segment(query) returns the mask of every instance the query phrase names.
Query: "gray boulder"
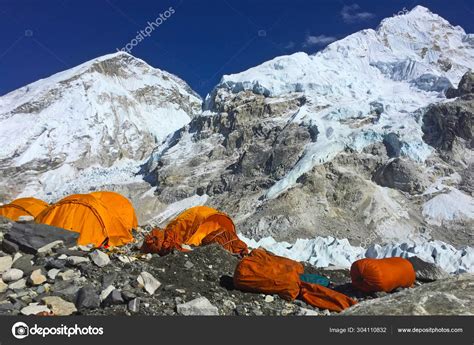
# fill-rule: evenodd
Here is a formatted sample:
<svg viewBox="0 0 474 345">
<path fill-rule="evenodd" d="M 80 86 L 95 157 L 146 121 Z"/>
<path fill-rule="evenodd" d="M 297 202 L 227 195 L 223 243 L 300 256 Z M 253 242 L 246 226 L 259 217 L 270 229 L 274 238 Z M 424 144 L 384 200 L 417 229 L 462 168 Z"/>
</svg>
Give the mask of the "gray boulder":
<svg viewBox="0 0 474 345">
<path fill-rule="evenodd" d="M 79 289 L 77 293 L 75 304 L 78 309 L 92 309 L 100 307 L 100 300 L 99 296 L 97 292 L 92 286 L 88 285 Z"/>
<path fill-rule="evenodd" d="M 391 294 L 382 298 L 363 301 L 344 311 L 341 315 L 474 315 L 474 274 L 463 274 L 431 283 L 414 288 L 405 289 L 398 293 Z"/>
<path fill-rule="evenodd" d="M 404 158 L 396 158 L 391 160 L 390 160 L 376 171 L 373 178 L 376 183 L 382 186 L 396 189 L 413 194 L 422 192 L 426 187 L 422 173 L 412 160 Z"/>
<path fill-rule="evenodd" d="M 78 233 L 55 227 L 49 226 L 44 224 L 28 223 L 14 223 L 10 231 L 4 235 L 7 240 L 17 244 L 24 253 L 36 254 L 40 248 L 44 247 L 53 242 L 62 240 L 65 246 L 71 246 L 75 245 L 79 236 Z"/>
<path fill-rule="evenodd" d="M 435 281 L 441 279 L 449 278 L 449 274 L 439 267 L 431 263 L 426 262 L 416 256 L 407 259 L 411 262 L 416 273 L 416 279 L 420 281 L 427 282 Z"/>
</svg>

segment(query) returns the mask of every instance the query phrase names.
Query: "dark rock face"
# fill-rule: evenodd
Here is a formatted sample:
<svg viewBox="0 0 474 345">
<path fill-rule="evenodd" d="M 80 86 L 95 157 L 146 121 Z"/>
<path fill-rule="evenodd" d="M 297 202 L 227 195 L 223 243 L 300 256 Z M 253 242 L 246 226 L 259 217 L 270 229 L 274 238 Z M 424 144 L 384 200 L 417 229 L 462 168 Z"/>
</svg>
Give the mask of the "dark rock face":
<svg viewBox="0 0 474 345">
<path fill-rule="evenodd" d="M 473 139 L 474 127 L 474 104 L 473 100 L 466 100 L 461 99 L 448 103 L 432 105 L 424 115 L 422 129 L 424 134 L 423 139 L 426 143 L 437 149 L 444 151 L 451 151 L 453 147 L 453 142 L 457 137 L 465 140 L 469 149 L 474 147 Z"/>
<path fill-rule="evenodd" d="M 441 279 L 448 278 L 449 274 L 437 266 L 431 263 L 426 262 L 419 258 L 415 256 L 407 259 L 411 262 L 416 273 L 416 279 L 420 281 L 428 282 L 435 281 Z"/>
<path fill-rule="evenodd" d="M 389 161 L 376 171 L 373 178 L 376 183 L 382 186 L 396 189 L 413 194 L 416 193 L 422 192 L 425 188 L 421 172 L 417 169 L 414 163 L 408 159 L 397 158 Z"/>
<path fill-rule="evenodd" d="M 465 73 L 458 85 L 458 89 L 451 88 L 447 90 L 446 97 L 449 98 L 461 97 L 449 103 L 443 103 L 431 106 L 425 114 L 423 118 L 423 140 L 430 145 L 442 151 L 451 151 L 453 147 L 453 142 L 457 137 L 465 140 L 467 148 L 472 149 L 474 145 L 473 137 L 474 127 L 474 72 L 470 71 Z"/>
<path fill-rule="evenodd" d="M 458 85 L 457 89 L 451 87 L 446 90 L 446 97 L 449 98 L 453 98 L 458 97 L 469 94 L 473 94 L 474 92 L 474 72 L 470 71 L 466 73 L 465 73 L 461 79 Z"/>
<path fill-rule="evenodd" d="M 59 240 L 63 241 L 65 246 L 72 246 L 76 244 L 79 234 L 74 232 L 63 229 L 42 224 L 30 223 L 14 223 L 10 231 L 4 236 L 7 240 L 17 244 L 21 250 L 27 253 L 34 254 L 42 247 L 55 241 Z"/>
<path fill-rule="evenodd" d="M 399 157 L 401 152 L 402 144 L 399 139 L 398 135 L 394 133 L 390 133 L 383 137 L 383 143 L 386 149 L 387 155 L 391 158 L 395 157 Z"/>
</svg>

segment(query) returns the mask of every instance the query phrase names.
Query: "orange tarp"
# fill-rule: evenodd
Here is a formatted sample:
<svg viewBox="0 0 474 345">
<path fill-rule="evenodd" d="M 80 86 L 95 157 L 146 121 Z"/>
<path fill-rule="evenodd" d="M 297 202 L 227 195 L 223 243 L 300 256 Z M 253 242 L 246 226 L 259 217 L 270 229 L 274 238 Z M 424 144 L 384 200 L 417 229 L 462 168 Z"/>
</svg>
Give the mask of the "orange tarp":
<svg viewBox="0 0 474 345">
<path fill-rule="evenodd" d="M 131 242 L 133 239 L 131 226 L 126 226 L 122 221 L 122 217 L 118 217 L 116 212 L 112 211 L 113 205 L 106 206 L 101 200 L 90 194 L 76 194 L 67 197 L 52 205 L 46 209 L 36 217 L 35 222 L 51 225 L 80 233 L 78 243 L 83 245 L 92 244 L 97 247 L 102 245 L 119 246 Z M 128 225 L 134 220 L 128 219 Z"/>
<path fill-rule="evenodd" d="M 229 234 L 215 237 L 215 242 L 219 243 L 228 239 L 225 248 L 234 253 L 241 253 L 244 249 L 245 244 L 239 240 L 229 241 L 237 237 L 234 224 L 230 217 L 225 214 L 207 206 L 196 206 L 185 211 L 180 214 L 166 226 L 164 230 L 158 229 L 154 229 L 145 239 L 142 249 L 145 252 L 159 253 L 161 255 L 165 255 L 174 249 L 183 250 L 181 245 L 199 246 L 207 236 L 217 231 L 226 232 Z M 206 240 L 209 244 L 210 237 Z"/>
<path fill-rule="evenodd" d="M 407 259 L 396 257 L 391 258 L 377 259 L 369 258 L 361 259 L 352 264 L 350 272 L 353 285 L 362 291 L 367 292 L 371 292 L 382 291 L 389 292 L 397 288 L 402 287 L 406 288 L 411 286 L 415 283 L 416 275 L 413 266 Z"/>
<path fill-rule="evenodd" d="M 15 200 L 8 204 L 0 206 L 0 216 L 2 216 L 10 219 L 16 221 L 18 220 L 20 216 L 30 216 L 35 217 L 49 205 L 45 202 L 35 198 L 29 197 L 27 198 L 20 198 Z"/>
<path fill-rule="evenodd" d="M 299 298 L 311 305 L 323 309 L 328 309 L 334 311 L 341 311 L 357 302 L 343 294 L 316 284 L 301 282 L 299 276 L 304 273 L 304 268 L 302 264 L 293 260 L 277 256 L 260 248 L 252 250 L 249 256 L 244 257 L 237 266 L 234 275 L 233 281 L 236 288 L 245 291 L 269 294 L 277 294 L 281 297 L 288 300 L 292 300 Z"/>
</svg>

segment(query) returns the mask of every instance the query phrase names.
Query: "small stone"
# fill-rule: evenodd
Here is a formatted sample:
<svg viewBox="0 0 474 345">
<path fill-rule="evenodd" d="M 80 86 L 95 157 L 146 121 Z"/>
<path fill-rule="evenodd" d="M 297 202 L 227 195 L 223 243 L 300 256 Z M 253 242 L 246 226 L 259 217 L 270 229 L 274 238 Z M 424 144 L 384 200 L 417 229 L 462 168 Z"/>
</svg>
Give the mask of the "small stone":
<svg viewBox="0 0 474 345">
<path fill-rule="evenodd" d="M 45 312 L 49 314 L 50 313 L 50 309 L 46 306 L 44 305 L 40 305 L 37 303 L 31 303 L 31 304 L 21 309 L 21 314 L 26 315 L 36 315 L 36 314 Z"/>
<path fill-rule="evenodd" d="M 300 307 L 296 315 L 301 316 L 317 316 L 320 314 L 317 311 L 306 308 Z"/>
<path fill-rule="evenodd" d="M 183 289 L 175 289 L 175 291 L 181 294 L 185 294 L 187 292 Z"/>
<path fill-rule="evenodd" d="M 50 269 L 47 273 L 47 277 L 52 280 L 56 279 L 57 275 L 59 274 L 60 270 L 56 268 L 54 268 Z"/>
<path fill-rule="evenodd" d="M 115 291 L 115 287 L 112 285 L 110 285 L 101 292 L 99 297 L 101 302 L 103 302 L 114 289 Z"/>
<path fill-rule="evenodd" d="M 10 284 L 9 284 L 8 288 L 12 290 L 18 290 L 25 289 L 26 287 L 26 278 L 25 278 L 18 280 Z"/>
<path fill-rule="evenodd" d="M 186 261 L 184 265 L 186 267 L 184 268 L 190 269 L 195 265 L 190 261 Z"/>
<path fill-rule="evenodd" d="M 143 272 L 138 276 L 137 280 L 140 286 L 143 287 L 151 296 L 161 285 L 161 283 L 149 273 L 147 272 Z"/>
<path fill-rule="evenodd" d="M 134 298 L 128 302 L 128 310 L 133 313 L 135 313 L 139 312 L 140 304 L 140 300 L 138 298 Z"/>
<path fill-rule="evenodd" d="M 236 308 L 236 304 L 233 301 L 229 300 L 224 300 L 223 302 L 223 306 L 228 309 L 233 310 Z"/>
<path fill-rule="evenodd" d="M 4 283 L 2 279 L 0 279 L 0 294 L 4 292 L 8 289 L 8 284 Z"/>
<path fill-rule="evenodd" d="M 65 254 L 61 254 L 56 258 L 59 260 L 65 260 L 69 257 Z"/>
<path fill-rule="evenodd" d="M 16 281 L 22 278 L 24 274 L 23 271 L 20 270 L 15 268 L 11 268 L 2 273 L 2 280 L 7 283 Z"/>
<path fill-rule="evenodd" d="M 111 292 L 110 292 L 106 299 L 104 300 L 104 304 L 107 305 L 116 305 L 125 303 L 122 297 L 121 291 L 117 289 L 115 289 Z"/>
<path fill-rule="evenodd" d="M 101 303 L 99 296 L 96 291 L 92 286 L 88 285 L 84 287 L 83 287 L 78 291 L 76 299 L 76 304 L 77 308 L 81 309 L 82 308 L 88 309 L 92 309 L 100 307 L 100 301 Z"/>
<path fill-rule="evenodd" d="M 137 296 L 132 292 L 127 290 L 123 290 L 122 292 L 122 296 L 124 300 L 128 302 L 136 298 Z"/>
<path fill-rule="evenodd" d="M 37 250 L 37 253 L 47 253 L 52 251 L 52 249 L 63 244 L 63 241 L 61 240 L 57 240 L 45 245 Z"/>
<path fill-rule="evenodd" d="M 186 244 L 182 244 L 181 247 L 186 250 L 191 251 L 194 249 L 190 246 Z"/>
<path fill-rule="evenodd" d="M 270 303 L 274 301 L 274 297 L 270 295 L 266 295 L 265 298 L 265 302 Z"/>
<path fill-rule="evenodd" d="M 70 280 L 72 280 L 81 276 L 81 273 L 73 270 L 72 269 L 64 272 L 59 273 L 57 276 L 63 280 L 65 281 Z"/>
<path fill-rule="evenodd" d="M 176 305 L 177 310 L 178 314 L 185 315 L 219 315 L 218 308 L 211 304 L 207 298 L 203 297 L 200 297 L 186 303 Z"/>
<path fill-rule="evenodd" d="M 0 274 L 8 270 L 12 267 L 13 260 L 11 256 L 7 255 L 7 256 L 0 257 Z"/>
<path fill-rule="evenodd" d="M 25 223 L 32 222 L 34 221 L 34 217 L 29 215 L 22 215 L 24 216 L 19 216 L 17 220 L 18 223 Z"/>
<path fill-rule="evenodd" d="M 12 312 L 10 311 L 14 310 L 14 305 L 10 302 L 6 301 L 2 301 L 1 303 L 0 301 L 0 314 L 4 314 L 6 312 Z"/>
<path fill-rule="evenodd" d="M 89 254 L 91 260 L 99 267 L 103 267 L 109 264 L 110 263 L 110 259 L 108 255 L 102 251 L 96 250 Z"/>
<path fill-rule="evenodd" d="M 86 252 L 90 252 L 92 250 L 93 246 L 91 245 L 78 245 L 77 247 L 78 249 Z"/>
<path fill-rule="evenodd" d="M 59 316 L 67 316 L 77 312 L 77 310 L 74 304 L 70 302 L 68 302 L 57 296 L 47 296 L 49 297 L 44 297 L 42 300 L 45 305 L 52 311 L 54 315 Z"/>
<path fill-rule="evenodd" d="M 12 268 L 16 268 L 22 270 L 26 276 L 27 275 L 30 274 L 35 268 L 33 267 L 32 260 L 35 256 L 28 254 L 26 254 L 13 261 Z"/>
<path fill-rule="evenodd" d="M 61 259 L 53 259 L 48 261 L 47 261 L 45 266 L 47 269 L 51 269 L 53 268 L 57 269 L 61 269 L 65 267 L 66 261 Z"/>
<path fill-rule="evenodd" d="M 3 239 L 2 244 L 2 249 L 5 253 L 12 254 L 19 252 L 19 247 L 16 243 Z"/>
<path fill-rule="evenodd" d="M 117 257 L 120 262 L 125 263 L 133 263 L 131 262 L 138 260 L 134 257 L 133 257 L 122 255 L 120 255 Z"/>
<path fill-rule="evenodd" d="M 30 284 L 35 286 L 43 284 L 47 279 L 42 273 L 41 269 L 37 269 L 32 272 L 29 278 L 29 282 Z"/>
<path fill-rule="evenodd" d="M 67 258 L 67 263 L 74 266 L 78 265 L 82 263 L 89 262 L 89 259 L 86 257 L 75 256 L 71 256 Z"/>
</svg>

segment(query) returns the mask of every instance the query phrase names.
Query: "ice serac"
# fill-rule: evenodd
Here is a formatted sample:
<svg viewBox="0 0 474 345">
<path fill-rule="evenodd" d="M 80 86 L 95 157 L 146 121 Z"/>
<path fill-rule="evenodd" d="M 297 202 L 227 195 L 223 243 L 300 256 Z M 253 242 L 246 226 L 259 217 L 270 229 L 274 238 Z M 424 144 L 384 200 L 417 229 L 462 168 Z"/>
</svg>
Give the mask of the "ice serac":
<svg viewBox="0 0 474 345">
<path fill-rule="evenodd" d="M 189 122 L 192 116 L 201 109 L 201 99 L 186 83 L 170 73 L 151 67 L 143 61 L 126 53 L 119 52 L 94 59 L 73 68 L 38 81 L 0 97 L 0 168 L 2 172 L 0 195 L 6 199 L 22 195 L 30 195 L 53 200 L 65 194 L 76 192 L 84 192 L 107 185 L 141 182 L 134 176 L 139 170 L 140 164 L 166 136 Z"/>
<path fill-rule="evenodd" d="M 420 5 L 408 13 L 387 18 L 375 29 L 362 30 L 336 42 L 314 55 L 300 53 L 278 57 L 240 73 L 225 76 L 206 98 L 203 112 L 156 149 L 147 165 L 147 176 L 156 184 L 159 201 L 171 205 L 205 195 L 208 204 L 217 206 L 233 216 L 240 230 L 249 238 L 258 239 L 271 236 L 276 240 L 293 242 L 298 238 L 312 238 L 317 235 L 348 239 L 356 245 L 367 242 L 435 239 L 457 246 L 474 243 L 470 228 L 474 223 L 472 212 L 472 144 L 472 96 L 464 95 L 471 87 L 458 85 L 463 75 L 474 68 L 474 37 Z M 450 198 L 463 196 L 448 215 L 437 206 L 444 201 L 448 186 L 461 194 L 449 194 Z M 463 93 L 463 113 L 456 115 L 457 103 L 447 105 L 446 90 L 453 97 Z M 452 147 L 449 155 L 439 148 Z M 434 189 L 445 182 L 446 188 Z"/>
</svg>

